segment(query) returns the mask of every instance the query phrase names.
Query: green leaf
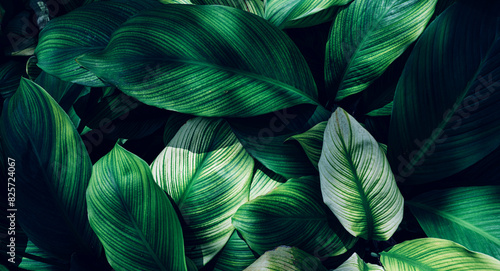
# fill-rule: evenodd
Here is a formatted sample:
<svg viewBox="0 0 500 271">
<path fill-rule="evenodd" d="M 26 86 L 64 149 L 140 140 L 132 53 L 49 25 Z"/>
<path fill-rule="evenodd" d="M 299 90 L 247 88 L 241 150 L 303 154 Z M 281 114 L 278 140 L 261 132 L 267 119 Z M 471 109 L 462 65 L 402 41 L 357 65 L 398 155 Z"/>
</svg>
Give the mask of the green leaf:
<svg viewBox="0 0 500 271">
<path fill-rule="evenodd" d="M 414 48 L 398 84 L 395 97 L 389 137 L 389 158 L 401 181 L 405 181 L 409 184 L 418 184 L 442 179 L 467 168 L 487 155 L 500 146 L 500 116 L 497 111 L 500 100 L 499 82 L 500 78 L 500 60 L 499 18 L 481 10 L 476 6 L 457 3 L 449 8 L 430 24 Z"/>
<path fill-rule="evenodd" d="M 494 258 L 480 253 L 473 252 L 458 244 L 447 240 L 432 238 L 422 238 L 403 242 L 394 246 L 386 252 L 382 252 L 380 260 L 387 271 L 412 271 L 417 270 L 440 271 L 467 271 L 471 270 L 480 271 L 485 271 L 500 270 L 500 262 Z"/>
<path fill-rule="evenodd" d="M 341 8 L 333 23 L 326 51 L 325 75 L 329 98 L 339 101 L 349 96 L 364 90 L 377 78 L 382 75 L 391 63 L 404 52 L 407 47 L 416 40 L 423 31 L 433 13 L 437 0 L 394 0 L 386 1 L 356 0 L 348 6 Z"/>
<path fill-rule="evenodd" d="M 283 27 L 286 28 L 303 28 L 315 26 L 323 23 L 332 21 L 339 10 L 339 6 L 332 6 L 334 7 L 327 8 L 308 16 L 299 18 L 292 20 L 286 22 Z"/>
<path fill-rule="evenodd" d="M 324 136 L 324 141 L 320 160 L 318 165 L 320 174 L 322 195 L 324 201 L 351 235 L 369 239 L 387 241 L 393 234 L 402 220 L 404 200 L 397 186 L 391 169 L 383 151 L 377 142 L 357 121 L 341 108 L 339 107 L 332 115 L 327 125 Z"/>
<path fill-rule="evenodd" d="M 325 129 L 327 125 L 327 120 L 319 123 L 307 131 L 301 134 L 295 135 L 286 140 L 294 140 L 298 141 L 304 150 L 307 156 L 316 169 L 318 168 L 318 163 L 320 159 L 322 144 L 323 146 L 323 136 Z"/>
<path fill-rule="evenodd" d="M 247 12 L 223 6 L 207 5 L 200 6 L 188 5 L 165 5 L 159 8 L 142 12 L 125 23 L 113 35 L 109 44 L 105 50 L 99 53 L 85 55 L 76 59 L 80 64 L 104 80 L 118 87 L 124 92 L 147 104 L 174 111 L 201 116 L 222 116 L 245 117 L 263 114 L 300 104 L 316 104 L 317 91 L 315 83 L 308 66 L 300 52 L 286 34 L 271 25 L 263 19 Z"/>
<path fill-rule="evenodd" d="M 178 131 L 189 119 L 193 118 L 193 116 L 179 113 L 175 112 L 173 112 L 168 118 L 164 128 L 163 138 L 163 142 L 164 142 L 166 146 L 172 139 Z"/>
<path fill-rule="evenodd" d="M 390 116 L 392 112 L 393 106 L 393 101 L 391 101 L 391 102 L 381 108 L 371 111 L 366 114 L 368 116 L 374 117 L 381 116 Z"/>
<path fill-rule="evenodd" d="M 472 250 L 484 253 L 494 257 L 500 260 L 500 219 L 500 186 L 482 186 L 480 187 L 461 187 L 443 190 L 432 191 L 418 196 L 407 203 L 423 229 L 429 237 L 433 237 L 447 239 L 463 245 Z"/>
<path fill-rule="evenodd" d="M 232 235 L 221 252 L 217 258 L 217 262 L 214 268 L 215 271 L 227 271 L 242 270 L 249 266 L 257 260 L 257 258 L 243 239 L 240 238 L 237 231 L 234 231 Z"/>
<path fill-rule="evenodd" d="M 32 243 L 30 240 L 28 240 L 25 251 L 25 253 L 18 267 L 23 269 L 37 271 L 61 271 L 70 269 L 69 261 L 62 261 L 52 257 L 52 256 Z"/>
<path fill-rule="evenodd" d="M 168 193 L 179 209 L 186 224 L 183 229 L 187 256 L 194 261 L 199 268 L 206 264 L 222 249 L 235 229 L 231 224 L 231 217 L 242 204 L 248 200 L 249 191 L 254 165 L 253 159 L 249 156 L 232 132 L 229 126 L 224 120 L 198 117 L 189 121 L 183 126 L 151 165 L 155 181 Z"/>
<path fill-rule="evenodd" d="M 62 260 L 69 260 L 72 253 L 78 251 L 96 257 L 100 255 L 101 246 L 97 237 L 93 232 L 88 222 L 85 198 L 85 192 L 90 178 L 92 166 L 89 156 L 81 139 L 68 116 L 43 88 L 31 81 L 22 78 L 19 88 L 3 110 L 1 124 L 1 136 L 6 154 L 15 160 L 16 172 L 15 178 L 16 188 L 16 200 L 14 208 L 18 209 L 16 222 L 20 224 L 28 237 L 35 245 Z"/>
<path fill-rule="evenodd" d="M 290 21 L 292 21 L 304 18 L 325 10 L 331 7 L 345 5 L 352 1 L 352 0 L 279 0 L 266 0 L 265 7 L 265 13 L 264 18 L 277 27 L 282 28 Z"/>
<path fill-rule="evenodd" d="M 202 5 L 222 5 L 231 7 L 246 11 L 257 15 L 263 17 L 264 13 L 264 2 L 261 0 L 191 0 L 191 4 Z"/>
<path fill-rule="evenodd" d="M 8 98 L 12 96 L 18 88 L 21 76 L 25 74 L 23 62 L 13 61 L 8 62 L 4 63 L 0 66 L 0 94 L 1 98 Z"/>
<path fill-rule="evenodd" d="M 323 271 L 327 270 L 321 263 L 319 259 L 295 247 L 279 246 L 274 250 L 268 251 L 246 269 L 244 271 L 280 271 L 284 270 L 297 271 L 308 271 L 312 270 Z"/>
<path fill-rule="evenodd" d="M 127 270 L 187 270 L 183 244 L 182 229 L 174 208 L 166 195 L 155 183 L 149 167 L 143 160 L 117 144 L 112 150 L 95 164 L 92 173 L 92 177 L 87 192 L 89 219 L 92 227 L 103 244 L 108 261 L 114 269 Z"/>
<path fill-rule="evenodd" d="M 41 32 L 35 52 L 38 59 L 38 66 L 48 73 L 58 77 L 63 80 L 94 87 L 107 85 L 89 71 L 81 67 L 75 60 L 75 59 L 83 54 L 94 52 L 98 52 L 104 49 L 108 43 L 113 32 L 124 22 L 130 17 L 140 11 L 149 8 L 162 5 L 155 1 L 104 1 L 87 5 L 63 16 L 51 20 Z"/>
<path fill-rule="evenodd" d="M 356 271 L 354 270 L 363 271 L 384 271 L 384 269 L 380 266 L 374 264 L 366 263 L 359 257 L 357 253 L 353 253 L 353 255 L 337 268 L 336 267 L 335 271 Z"/>
<path fill-rule="evenodd" d="M 288 179 L 318 174 L 317 172 L 305 154 L 301 147 L 295 144 L 291 144 L 285 143 L 285 140 L 292 136 L 306 131 L 321 121 L 327 120 L 332 113 L 320 106 L 301 105 L 293 108 L 289 108 L 261 116 L 243 119 L 237 118 L 228 120 L 235 134 L 248 152 L 253 157 L 266 167 Z"/>
<path fill-rule="evenodd" d="M 347 233 L 333 216 L 327 213 L 328 209 L 321 201 L 320 194 L 319 181 L 317 177 L 310 176 L 296 179 L 292 179 L 281 185 L 268 194 L 259 197 L 241 206 L 232 218 L 232 223 L 240 233 L 251 249 L 261 254 L 280 245 L 295 246 L 307 252 L 319 257 L 337 256 L 345 252 L 354 245 L 357 240 Z"/>
<path fill-rule="evenodd" d="M 259 163 L 255 165 L 253 178 L 251 183 L 249 200 L 253 200 L 259 196 L 267 194 L 275 188 L 287 181 L 280 175 L 264 167 L 262 164 Z"/>
</svg>

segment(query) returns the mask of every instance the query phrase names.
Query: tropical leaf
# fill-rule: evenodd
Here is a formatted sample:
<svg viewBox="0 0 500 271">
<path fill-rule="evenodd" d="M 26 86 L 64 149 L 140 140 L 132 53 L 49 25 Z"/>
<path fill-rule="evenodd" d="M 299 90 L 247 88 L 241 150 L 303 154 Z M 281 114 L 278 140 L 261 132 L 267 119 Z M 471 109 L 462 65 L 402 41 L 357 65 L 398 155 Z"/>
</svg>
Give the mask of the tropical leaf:
<svg viewBox="0 0 500 271">
<path fill-rule="evenodd" d="M 391 102 L 382 107 L 383 108 L 376 109 L 367 113 L 367 114 L 365 115 L 374 117 L 381 116 L 390 116 L 392 112 L 393 106 L 393 101 L 391 101 Z"/>
<path fill-rule="evenodd" d="M 332 7 L 324 9 L 313 14 L 308 16 L 295 19 L 286 22 L 283 27 L 286 28 L 303 28 L 315 26 L 323 23 L 332 21 L 339 10 L 339 6 L 332 6 Z"/>
<path fill-rule="evenodd" d="M 67 115 L 43 88 L 33 82 L 23 78 L 19 88 L 9 101 L 2 114 L 1 129 L 1 136 L 6 154 L 15 160 L 16 168 L 15 182 L 16 186 L 16 201 L 15 206 L 17 210 L 17 220 L 30 240 L 38 247 L 63 260 L 69 260 L 72 253 L 78 251 L 96 257 L 100 256 L 101 246 L 97 237 L 93 232 L 88 222 L 85 198 L 85 192 L 90 178 L 92 165 L 82 140 Z"/>
<path fill-rule="evenodd" d="M 260 0 L 204 0 L 191 0 L 191 4 L 202 5 L 222 5 L 231 7 L 246 11 L 257 15 L 263 18 L 264 12 L 264 2 Z"/>
<path fill-rule="evenodd" d="M 253 200 L 259 196 L 267 194 L 275 188 L 287 181 L 280 175 L 266 168 L 262 164 L 258 163 L 255 165 L 253 177 L 251 184 L 249 200 Z"/>
<path fill-rule="evenodd" d="M 433 13 L 437 0 L 397 0 L 383 1 L 357 0 L 347 6 L 341 8 L 334 21 L 331 30 L 326 52 L 325 76 L 329 98 L 339 101 L 346 97 L 362 91 L 384 72 L 393 61 L 402 54 L 409 45 L 416 40 L 423 31 Z"/>
<path fill-rule="evenodd" d="M 18 88 L 21 76 L 25 74 L 23 63 L 18 61 L 8 61 L 10 62 L 3 63 L 0 67 L 0 97 L 4 99 L 11 97 Z"/>
<path fill-rule="evenodd" d="M 494 258 L 481 253 L 473 252 L 462 246 L 451 241 L 433 238 L 425 238 L 421 239 L 416 239 L 397 244 L 387 251 L 381 253 L 380 259 L 386 271 L 411 271 L 418 270 L 441 271 L 467 271 L 471 270 L 480 271 L 485 271 L 500 270 L 500 262 Z"/>
<path fill-rule="evenodd" d="M 247 268 L 244 271 L 280 271 L 284 270 L 297 271 L 307 271 L 311 270 L 324 271 L 328 270 L 320 263 L 319 259 L 295 247 L 280 246 L 274 250 L 268 251 Z"/>
<path fill-rule="evenodd" d="M 30 241 L 28 240 L 24 255 L 18 267 L 26 270 L 41 271 L 61 271 L 70 269 L 69 261 L 62 261 L 52 257 L 52 256 L 43 250 L 39 248 Z"/>
<path fill-rule="evenodd" d="M 403 217 L 403 198 L 397 186 L 385 154 L 377 142 L 357 121 L 341 108 L 337 108 L 328 122 L 324 135 L 324 141 L 320 160 L 318 165 L 320 174 L 322 195 L 324 201 L 343 225 L 352 235 L 361 237 L 365 239 L 388 240 L 396 230 Z"/>
<path fill-rule="evenodd" d="M 336 256 L 345 252 L 354 245 L 357 240 L 347 233 L 333 216 L 327 212 L 327 208 L 321 201 L 320 194 L 319 181 L 317 177 L 310 176 L 289 180 L 266 195 L 261 196 L 241 206 L 231 219 L 233 224 L 252 250 L 260 254 L 281 245 L 295 246 L 318 257 Z"/>
<path fill-rule="evenodd" d="M 198 267 L 202 267 L 212 259 L 224 246 L 232 234 L 234 229 L 231 223 L 231 217 L 242 204 L 248 200 L 250 184 L 252 176 L 254 163 L 232 132 L 228 124 L 223 119 L 197 118 L 187 121 L 151 165 L 155 181 L 168 193 L 179 209 L 185 222 L 184 231 L 186 254 Z"/>
<path fill-rule="evenodd" d="M 307 17 L 326 10 L 331 7 L 346 5 L 353 0 L 290 0 L 286 1 L 282 0 L 266 0 L 265 5 L 265 13 L 264 18 L 277 27 L 282 28 L 289 22 Z"/>
<path fill-rule="evenodd" d="M 467 168 L 489 154 L 500 145 L 500 115 L 496 114 L 497 106 L 500 101 L 499 87 L 500 73 L 499 59 L 500 53 L 499 18 L 489 13 L 491 9 L 483 10 L 473 5 L 457 3 L 449 8 L 430 24 L 414 48 L 398 84 L 395 97 L 389 137 L 389 159 L 400 180 L 412 184 L 423 183 L 442 179 Z"/>
<path fill-rule="evenodd" d="M 188 120 L 193 118 L 193 116 L 179 113 L 175 112 L 172 112 L 172 113 L 168 118 L 164 128 L 163 139 L 164 144 L 167 145 L 173 138 L 178 131 Z"/>
<path fill-rule="evenodd" d="M 335 269 L 335 271 L 384 271 L 384 269 L 380 266 L 374 264 L 366 263 L 359 257 L 357 253 L 353 253 L 351 257 L 345 261 L 342 265 Z"/>
<path fill-rule="evenodd" d="M 108 261 L 114 269 L 123 270 L 187 270 L 183 244 L 182 229 L 174 208 L 166 195 L 155 183 L 149 167 L 144 161 L 117 144 L 109 153 L 98 161 L 93 167 L 92 176 L 87 192 L 89 219 L 92 227 L 103 244 Z"/>
<path fill-rule="evenodd" d="M 237 231 L 234 231 L 230 238 L 221 252 L 217 258 L 217 262 L 214 268 L 215 271 L 229 271 L 242 270 L 249 266 L 257 260 L 257 258 L 249 247 L 244 240 L 240 238 Z"/>
<path fill-rule="evenodd" d="M 314 126 L 307 131 L 301 134 L 295 135 L 286 140 L 294 140 L 298 141 L 304 150 L 307 156 L 316 169 L 318 168 L 318 163 L 320 159 L 322 144 L 323 146 L 323 136 L 325 129 L 327 125 L 327 121 L 323 121 Z"/>
<path fill-rule="evenodd" d="M 482 186 L 480 187 L 461 187 L 443 190 L 432 191 L 418 196 L 407 203 L 421 226 L 428 236 L 450 240 L 465 246 L 471 250 L 484 253 L 494 257 L 500 261 L 500 186 Z"/>
<path fill-rule="evenodd" d="M 78 98 L 87 94 L 90 92 L 90 89 L 81 85 L 65 81 L 58 78 L 43 71 L 34 81 L 48 92 L 57 103 L 62 107 L 65 112 L 69 112 L 71 108 Z"/>
<path fill-rule="evenodd" d="M 200 6 L 190 5 L 165 5 L 159 8 L 142 12 L 125 23 L 114 33 L 108 46 L 101 53 L 89 54 L 76 58 L 79 63 L 102 79 L 113 84 L 129 95 L 147 104 L 174 111 L 201 116 L 222 116 L 245 117 L 263 114 L 303 103 L 316 104 L 317 90 L 309 68 L 300 52 L 286 35 L 263 19 L 247 12 L 223 6 L 207 5 Z"/>
<path fill-rule="evenodd" d="M 107 85 L 89 71 L 81 67 L 75 60 L 79 56 L 86 53 L 102 51 L 109 42 L 112 33 L 124 22 L 130 17 L 139 11 L 161 5 L 158 1 L 124 1 L 116 0 L 114 1 L 103 1 L 87 5 L 70 13 L 50 21 L 47 25 L 40 33 L 39 41 L 35 51 L 38 61 L 37 65 L 46 72 L 66 81 L 94 87 L 99 86 Z"/>
<path fill-rule="evenodd" d="M 279 174 L 288 179 L 317 174 L 317 172 L 305 154 L 301 147 L 295 144 L 284 143 L 289 137 L 306 131 L 321 121 L 327 120 L 331 113 L 327 110 L 320 106 L 315 107 L 308 105 L 303 105 L 292 108 L 276 111 L 271 114 L 250 118 L 241 119 L 237 118 L 228 120 L 235 134 L 238 138 L 249 154 L 261 163 L 267 168 Z"/>
</svg>

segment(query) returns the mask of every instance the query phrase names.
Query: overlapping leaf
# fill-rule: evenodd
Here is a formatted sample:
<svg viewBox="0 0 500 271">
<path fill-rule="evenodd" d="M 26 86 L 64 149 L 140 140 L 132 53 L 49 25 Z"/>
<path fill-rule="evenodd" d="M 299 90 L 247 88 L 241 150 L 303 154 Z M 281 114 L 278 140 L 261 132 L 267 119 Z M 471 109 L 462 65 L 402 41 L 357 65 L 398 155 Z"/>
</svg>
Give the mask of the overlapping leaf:
<svg viewBox="0 0 500 271">
<path fill-rule="evenodd" d="M 396 230 L 403 217 L 403 198 L 396 184 L 394 176 L 383 151 L 377 142 L 358 122 L 340 107 L 332 115 L 327 125 L 324 136 L 324 141 L 320 160 L 318 165 L 320 174 L 323 199 L 345 228 L 353 235 L 367 239 L 382 240 L 388 240 Z"/>
<path fill-rule="evenodd" d="M 234 231 L 224 248 L 218 256 L 217 258 L 217 262 L 214 268 L 215 271 L 227 271 L 242 270 L 249 266 L 257 260 L 257 258 L 243 239 L 240 238 L 237 231 Z"/>
<path fill-rule="evenodd" d="M 386 252 L 382 252 L 380 259 L 386 271 L 411 271 L 418 270 L 441 271 L 467 271 L 471 270 L 480 271 L 485 271 L 500 270 L 500 261 L 494 258 L 481 253 L 473 252 L 462 246 L 451 241 L 434 238 L 422 238 L 403 242 L 394 246 Z"/>
<path fill-rule="evenodd" d="M 263 19 L 247 12 L 223 6 L 207 5 L 200 6 L 188 5 L 165 5 L 159 8 L 142 12 L 125 23 L 114 33 L 110 42 L 104 51 L 79 57 L 77 61 L 100 78 L 117 86 L 124 92 L 147 104 L 175 111 L 202 116 L 224 116 L 245 117 L 263 114 L 303 103 L 316 104 L 317 90 L 309 68 L 300 52 L 286 35 Z"/>
<path fill-rule="evenodd" d="M 268 194 L 259 197 L 241 206 L 231 220 L 233 224 L 253 251 L 261 254 L 280 245 L 294 246 L 314 255 L 320 257 L 340 255 L 353 246 L 356 240 L 346 232 L 334 217 L 327 213 L 327 207 L 321 202 L 318 178 L 312 176 L 289 180 Z"/>
<path fill-rule="evenodd" d="M 469 249 L 487 254 L 500 260 L 500 186 L 483 186 L 481 187 L 464 187 L 433 191 L 421 195 L 408 202 L 412 212 L 428 236 L 433 237 L 451 240 L 465 246 Z"/>
<path fill-rule="evenodd" d="M 81 67 L 75 60 L 79 56 L 86 53 L 94 52 L 98 52 L 104 49 L 108 43 L 113 32 L 124 22 L 130 17 L 139 11 L 161 5 L 159 2 L 151 0 L 141 1 L 124 1 L 116 0 L 114 1 L 104 1 L 87 5 L 70 13 L 53 20 L 41 31 L 39 41 L 35 51 L 38 61 L 38 66 L 48 73 L 58 77 L 66 81 L 77 83 L 88 86 L 102 86 L 107 85 L 89 71 Z"/>
<path fill-rule="evenodd" d="M 260 0 L 191 0 L 191 4 L 204 5 L 222 5 L 232 7 L 252 13 L 257 15 L 263 17 L 264 13 L 264 2 Z"/>
<path fill-rule="evenodd" d="M 173 206 L 165 193 L 155 183 L 149 167 L 143 160 L 116 144 L 112 151 L 98 161 L 94 166 L 90 183 L 87 192 L 87 197 L 90 223 L 103 244 L 108 261 L 113 268 L 119 270 L 187 270 L 184 253 L 182 230 L 179 220 Z"/>
<path fill-rule="evenodd" d="M 500 57 L 499 18 L 472 5 L 457 3 L 446 10 L 428 27 L 413 50 L 398 84 L 395 97 L 389 139 L 389 157 L 392 165 L 401 179 L 411 184 L 434 181 L 449 176 L 466 168 L 478 161 L 500 146 L 500 115 L 496 113 L 500 98 L 499 86 L 500 74 Z"/>
<path fill-rule="evenodd" d="M 28 240 L 24 254 L 20 263 L 18 267 L 26 270 L 41 271 L 62 271 L 70 269 L 69 261 L 62 261 L 52 257 L 51 255 L 39 248 L 30 241 Z"/>
<path fill-rule="evenodd" d="M 265 4 L 265 13 L 264 17 L 273 24 L 278 27 L 282 28 L 290 21 L 301 19 L 315 14 L 319 12 L 324 11 L 331 7 L 346 5 L 353 0 L 267 0 Z"/>
<path fill-rule="evenodd" d="M 273 250 L 267 252 L 258 259 L 244 271 L 280 271 L 284 270 L 297 271 L 307 271 L 309 270 L 324 271 L 328 270 L 320 263 L 319 259 L 295 247 L 280 246 Z"/>
<path fill-rule="evenodd" d="M 339 101 L 350 95 L 360 92 L 367 88 L 376 78 L 380 76 L 395 59 L 402 54 L 407 47 L 420 36 L 433 13 L 437 0 L 386 0 L 382 1 L 362 0 L 356 0 L 348 6 L 341 8 L 336 17 L 332 26 L 326 52 L 325 76 L 328 90 L 329 98 Z"/>
<path fill-rule="evenodd" d="M 87 211 L 85 199 L 85 192 L 90 178 L 92 165 L 82 140 L 67 115 L 43 88 L 33 82 L 23 78 L 19 88 L 4 109 L 1 122 L 1 134 L 6 154 L 15 160 L 16 172 L 15 178 L 16 192 L 15 206 L 10 207 L 18 209 L 16 222 L 20 223 L 25 233 L 36 246 L 61 259 L 68 260 L 73 252 L 78 251 L 89 255 L 100 256 L 101 246 L 87 219 Z"/>
<path fill-rule="evenodd" d="M 323 144 L 323 135 L 328 121 L 324 121 L 319 123 L 307 131 L 301 134 L 295 135 L 289 138 L 288 140 L 293 139 L 298 141 L 304 150 L 307 156 L 313 165 L 317 168 L 321 153 L 321 148 Z"/>
<path fill-rule="evenodd" d="M 336 267 L 335 271 L 384 271 L 384 269 L 380 266 L 374 264 L 366 263 L 359 257 L 357 253 L 353 253 L 353 255 L 337 268 Z"/>
<path fill-rule="evenodd" d="M 222 249 L 234 230 L 231 224 L 231 216 L 235 213 L 239 206 L 248 200 L 250 184 L 252 176 L 254 163 L 232 132 L 229 126 L 224 120 L 199 117 L 188 121 L 178 132 L 151 165 L 155 180 L 171 197 L 178 207 L 186 224 L 184 228 L 185 237 L 186 255 L 195 262 L 198 267 L 204 266 L 208 262 Z"/>
<path fill-rule="evenodd" d="M 251 184 L 250 191 L 249 200 L 252 200 L 259 196 L 264 195 L 268 193 L 285 182 L 286 179 L 272 171 L 264 167 L 262 164 L 259 163 L 255 165 L 253 177 Z"/>
</svg>

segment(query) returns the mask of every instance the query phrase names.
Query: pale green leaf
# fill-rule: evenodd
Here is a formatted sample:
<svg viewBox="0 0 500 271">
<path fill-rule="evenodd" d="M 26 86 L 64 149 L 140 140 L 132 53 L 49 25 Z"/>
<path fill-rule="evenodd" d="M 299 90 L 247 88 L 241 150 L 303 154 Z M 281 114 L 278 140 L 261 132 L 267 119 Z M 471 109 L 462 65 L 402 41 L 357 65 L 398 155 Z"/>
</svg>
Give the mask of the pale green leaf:
<svg viewBox="0 0 500 271">
<path fill-rule="evenodd" d="M 365 263 L 359 256 L 357 253 L 352 253 L 354 254 L 341 265 L 337 268 L 333 270 L 338 271 L 384 271 L 383 267 L 373 264 L 369 263 Z"/>
<path fill-rule="evenodd" d="M 319 271 L 324 271 L 328 270 L 320 263 L 319 259 L 297 248 L 293 247 L 280 246 L 273 250 L 268 251 L 247 268 L 244 271 L 281 271 L 285 270 L 290 271 L 308 271 L 312 270 Z"/>
</svg>

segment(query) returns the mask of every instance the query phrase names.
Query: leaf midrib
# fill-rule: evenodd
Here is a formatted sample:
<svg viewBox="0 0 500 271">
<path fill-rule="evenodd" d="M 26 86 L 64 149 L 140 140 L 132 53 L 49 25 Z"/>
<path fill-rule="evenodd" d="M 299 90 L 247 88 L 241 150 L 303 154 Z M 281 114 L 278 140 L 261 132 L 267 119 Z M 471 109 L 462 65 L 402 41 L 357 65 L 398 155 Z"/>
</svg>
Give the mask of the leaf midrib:
<svg viewBox="0 0 500 271">
<path fill-rule="evenodd" d="M 268 77 L 264 75 L 240 69 L 228 67 L 207 62 L 177 58 L 165 57 L 159 57 L 155 58 L 151 57 L 129 57 L 126 62 L 128 63 L 137 62 L 142 63 L 150 61 L 158 62 L 162 61 L 189 65 L 206 67 L 220 70 L 250 78 L 259 81 L 275 86 L 279 87 L 307 99 L 311 104 L 319 106 L 319 104 L 314 97 L 310 96 L 307 92 L 301 90 L 293 86 L 273 78 Z M 317 94 L 317 89 L 314 81 L 312 81 L 315 93 Z M 116 82 L 116 80 L 110 79 L 108 77 L 108 82 Z M 98 76 L 103 78 L 107 77 L 99 73 Z M 77 57 L 76 61 L 86 69 L 85 65 L 80 64 Z M 92 70 L 92 68 L 88 70 Z"/>
<path fill-rule="evenodd" d="M 357 187 L 358 192 L 361 198 L 366 220 L 367 237 L 370 238 L 373 236 L 374 228 L 373 229 L 374 224 L 374 220 L 367 197 L 366 193 L 363 189 L 363 185 L 360 178 L 357 174 L 357 170 L 353 163 L 351 155 L 351 151 L 347 147 L 345 143 L 339 127 L 337 130 L 337 134 L 340 142 L 342 143 L 342 147 L 347 155 L 346 154 L 345 158 L 348 162 L 350 169 L 354 176 L 354 180 L 353 180 Z M 348 114 L 346 113 L 346 119 L 349 125 L 349 133 L 350 139 L 349 137 L 350 143 L 354 141 L 353 137 L 353 133 L 351 124 Z M 337 123 L 339 123 L 338 116 L 337 117 Z"/>
<path fill-rule="evenodd" d="M 144 245 L 149 253 L 152 257 L 159 268 L 163 271 L 168 271 L 163 265 L 158 257 L 154 251 L 151 247 L 149 243 L 146 239 L 131 211 L 123 196 L 123 195 L 116 181 L 116 178 L 112 177 L 111 176 L 112 181 L 111 182 L 115 191 L 115 195 L 117 195 L 118 196 L 123 209 L 127 214 L 129 218 L 129 219 L 132 223 L 132 225 L 141 239 Z"/>
<path fill-rule="evenodd" d="M 406 203 L 410 206 L 422 209 L 446 219 L 472 231 L 491 241 L 499 246 L 500 246 L 500 240 L 496 238 L 487 232 L 480 228 L 479 228 L 472 224 L 456 216 L 447 213 L 427 205 L 417 202 L 407 201 Z"/>
</svg>

